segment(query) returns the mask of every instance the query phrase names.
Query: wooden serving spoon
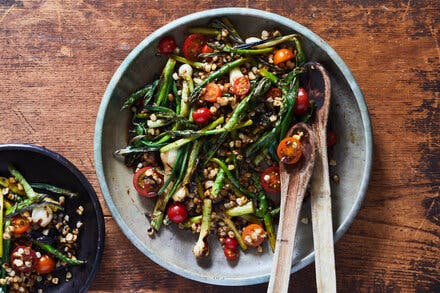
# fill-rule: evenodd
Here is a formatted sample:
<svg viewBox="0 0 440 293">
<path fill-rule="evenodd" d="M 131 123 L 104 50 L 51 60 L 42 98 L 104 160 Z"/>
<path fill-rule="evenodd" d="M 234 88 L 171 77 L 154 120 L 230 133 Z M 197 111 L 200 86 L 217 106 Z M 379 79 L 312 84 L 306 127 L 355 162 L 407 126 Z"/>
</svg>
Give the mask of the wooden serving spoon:
<svg viewBox="0 0 440 293">
<path fill-rule="evenodd" d="M 321 64 L 314 62 L 310 62 L 304 65 L 306 72 L 301 76 L 303 84 L 308 94 L 309 98 L 314 100 L 317 106 L 314 118 L 310 123 L 317 137 L 317 148 L 316 161 L 311 182 L 311 202 L 312 220 L 316 275 L 317 289 L 317 293 L 331 293 L 336 292 L 336 279 L 334 253 L 333 234 L 331 207 L 331 193 L 329 179 L 326 132 L 331 93 L 331 88 L 330 79 L 327 72 Z"/>
<path fill-rule="evenodd" d="M 280 216 L 277 234 L 275 250 L 270 279 L 267 292 L 272 292 L 279 293 L 288 291 L 289 280 L 291 271 L 292 259 L 295 236 L 299 215 L 307 186 L 312 174 L 315 160 L 316 142 L 316 138 L 314 133 L 309 126 L 303 123 L 298 123 L 289 130 L 286 136 L 291 136 L 300 132 L 304 133 L 301 139 L 303 147 L 303 151 L 301 159 L 296 164 L 289 165 L 280 162 L 281 197 L 280 210 Z"/>
</svg>

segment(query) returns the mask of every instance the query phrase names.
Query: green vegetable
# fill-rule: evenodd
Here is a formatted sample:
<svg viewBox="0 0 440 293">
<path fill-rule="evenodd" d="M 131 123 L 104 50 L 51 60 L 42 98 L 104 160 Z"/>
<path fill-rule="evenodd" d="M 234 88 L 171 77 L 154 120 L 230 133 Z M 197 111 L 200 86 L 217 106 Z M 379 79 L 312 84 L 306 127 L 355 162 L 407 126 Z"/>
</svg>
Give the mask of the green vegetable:
<svg viewBox="0 0 440 293">
<path fill-rule="evenodd" d="M 234 217 L 241 216 L 249 214 L 254 214 L 255 212 L 254 206 L 252 201 L 250 201 L 245 204 L 241 206 L 236 206 L 225 211 L 226 215 L 230 217 Z"/>
<path fill-rule="evenodd" d="M 245 112 L 248 107 L 249 104 L 252 99 L 255 99 L 265 94 L 270 87 L 271 83 L 268 79 L 264 78 L 258 83 L 258 84 L 254 90 L 243 99 L 240 102 L 234 110 L 231 116 L 228 121 L 224 126 L 223 128 L 227 130 L 232 130 L 237 123 L 242 119 Z"/>
<path fill-rule="evenodd" d="M 48 191 L 54 193 L 71 197 L 78 196 L 78 194 L 77 192 L 73 192 L 66 189 L 60 188 L 49 184 L 43 183 L 32 183 L 31 186 L 32 188 L 42 190 Z"/>
<path fill-rule="evenodd" d="M 121 110 L 125 109 L 129 107 L 135 103 L 141 98 L 145 98 L 145 104 L 146 104 L 150 101 L 153 96 L 155 90 L 159 81 L 158 79 L 151 84 L 148 85 L 141 89 L 140 89 L 128 97 L 123 104 Z"/>
<path fill-rule="evenodd" d="M 65 255 L 59 251 L 55 248 L 48 244 L 39 242 L 37 241 L 32 241 L 32 243 L 47 252 L 51 254 L 61 261 L 63 261 L 71 265 L 81 265 L 87 263 L 87 261 L 83 260 L 73 259 Z"/>
<path fill-rule="evenodd" d="M 245 58 L 240 58 L 229 63 L 225 64 L 219 69 L 211 74 L 199 84 L 195 87 L 193 92 L 191 94 L 189 100 L 192 104 L 199 95 L 203 87 L 204 87 L 209 83 L 215 80 L 219 77 L 229 72 L 231 69 L 251 61 L 251 59 Z"/>
<path fill-rule="evenodd" d="M 213 36 L 217 36 L 217 35 L 221 34 L 221 30 L 216 29 L 207 27 L 192 27 L 188 29 L 188 32 L 192 34 L 193 33 L 197 33 L 205 35 Z"/>
<path fill-rule="evenodd" d="M 211 199 L 207 198 L 206 197 L 203 201 L 203 207 L 202 222 L 198 240 L 195 245 L 193 249 L 193 252 L 195 256 L 199 257 L 203 256 L 207 256 L 209 253 L 208 237 L 211 226 L 212 212 L 212 203 Z"/>
<path fill-rule="evenodd" d="M 176 60 L 169 58 L 163 70 L 162 77 L 162 82 L 160 86 L 159 92 L 157 97 L 156 102 L 157 105 L 161 106 L 167 98 L 169 91 L 171 83 L 171 78 L 176 62 Z"/>
<path fill-rule="evenodd" d="M 215 128 L 219 125 L 224 122 L 224 117 L 222 116 L 212 122 L 208 125 L 200 130 L 199 135 L 186 138 L 183 138 L 175 141 L 165 146 L 160 149 L 160 152 L 167 152 L 173 149 L 178 148 L 200 137 L 200 135 L 203 135 L 203 133 L 209 130 L 211 130 Z"/>
<path fill-rule="evenodd" d="M 11 164 L 9 164 L 8 167 L 9 171 L 19 182 L 23 187 L 28 198 L 33 198 L 37 197 L 37 195 L 30 185 L 20 172 Z"/>
<path fill-rule="evenodd" d="M 245 251 L 247 250 L 247 246 L 244 242 L 242 238 L 240 233 L 236 227 L 234 223 L 228 216 L 224 216 L 223 219 L 223 220 L 228 227 L 233 233 L 234 231 L 235 238 L 237 241 L 242 250 Z"/>
<path fill-rule="evenodd" d="M 190 65 L 195 68 L 199 69 L 203 69 L 203 63 L 199 62 L 191 61 L 188 59 L 182 56 L 175 55 L 171 54 L 170 57 L 171 58 L 181 63 L 189 64 Z"/>
<path fill-rule="evenodd" d="M 220 193 L 223 187 L 225 179 L 225 173 L 223 169 L 219 169 L 211 191 L 211 198 L 215 201 L 217 201 L 219 199 Z"/>
<path fill-rule="evenodd" d="M 213 43 L 208 43 L 208 46 L 214 49 L 215 50 L 221 51 L 227 53 L 231 53 L 243 55 L 254 55 L 271 53 L 272 52 L 274 48 L 272 47 L 268 48 L 254 49 L 241 49 L 233 47 L 231 47 L 227 45 L 218 46 Z M 210 52 L 206 54 L 201 54 L 202 57 L 213 57 Z"/>
</svg>

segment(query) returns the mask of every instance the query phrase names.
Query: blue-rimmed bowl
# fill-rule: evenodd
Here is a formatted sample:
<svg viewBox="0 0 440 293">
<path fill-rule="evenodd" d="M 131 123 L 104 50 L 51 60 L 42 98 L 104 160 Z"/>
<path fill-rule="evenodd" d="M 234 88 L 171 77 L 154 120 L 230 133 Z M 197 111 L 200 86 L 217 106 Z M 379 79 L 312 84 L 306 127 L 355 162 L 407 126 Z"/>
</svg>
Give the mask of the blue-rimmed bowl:
<svg viewBox="0 0 440 293">
<path fill-rule="evenodd" d="M 70 216 L 70 223 L 75 223 L 80 220 L 85 224 L 80 228 L 79 241 L 79 246 L 77 254 L 77 258 L 88 261 L 83 265 L 69 267 L 73 277 L 67 282 L 65 282 L 65 274 L 62 270 L 54 271 L 53 275 L 59 277 L 60 281 L 57 285 L 50 284 L 44 287 L 44 292 L 86 292 L 91 285 L 99 268 L 104 247 L 105 233 L 103 213 L 97 196 L 93 188 L 84 175 L 69 161 L 61 155 L 43 147 L 27 144 L 0 144 L 0 176 L 9 176 L 8 165 L 10 163 L 14 165 L 30 183 L 35 182 L 46 183 L 68 189 L 78 193 L 78 197 L 66 198 L 64 213 Z M 76 208 L 80 205 L 84 207 L 84 211 L 80 217 L 76 212 Z"/>
<path fill-rule="evenodd" d="M 153 208 L 153 201 L 138 196 L 131 185 L 133 173 L 122 162 L 113 155 L 114 151 L 126 146 L 129 111 L 120 111 L 124 98 L 135 90 L 152 81 L 154 76 L 160 73 L 166 61 L 166 57 L 156 56 L 158 42 L 164 35 L 172 35 L 180 45 L 186 36 L 188 27 L 204 25 L 216 17 L 227 16 L 242 36 L 258 36 L 263 29 L 278 29 L 284 34 L 296 32 L 303 36 L 303 45 L 310 60 L 317 61 L 324 65 L 330 74 L 332 86 L 332 102 L 329 125 L 338 133 L 338 142 L 328 155 L 338 163 L 330 169 L 331 173 L 340 176 L 340 183 L 332 185 L 333 209 L 333 217 L 336 241 L 342 236 L 354 219 L 360 207 L 366 192 L 370 174 L 372 159 L 372 139 L 370 122 L 367 108 L 361 92 L 349 69 L 333 49 L 317 35 L 303 26 L 287 18 L 268 12 L 245 8 L 222 8 L 195 13 L 176 20 L 160 28 L 147 37 L 130 53 L 117 70 L 110 82 L 103 97 L 99 110 L 96 123 L 94 148 L 97 174 L 103 195 L 114 218 L 123 232 L 136 247 L 152 260 L 171 271 L 182 276 L 205 283 L 224 285 L 249 285 L 268 281 L 273 255 L 267 246 L 262 254 L 251 251 L 241 254 L 238 264 L 233 266 L 226 261 L 218 241 L 211 241 L 212 252 L 208 260 L 199 261 L 192 255 L 192 248 L 196 240 L 196 235 L 173 227 L 164 227 L 154 239 L 147 236 L 148 221 L 144 214 Z M 292 272 L 297 271 L 313 261 L 313 244 L 311 224 L 300 223 L 294 256 Z M 305 202 L 301 217 L 310 219 L 310 202 Z"/>
</svg>

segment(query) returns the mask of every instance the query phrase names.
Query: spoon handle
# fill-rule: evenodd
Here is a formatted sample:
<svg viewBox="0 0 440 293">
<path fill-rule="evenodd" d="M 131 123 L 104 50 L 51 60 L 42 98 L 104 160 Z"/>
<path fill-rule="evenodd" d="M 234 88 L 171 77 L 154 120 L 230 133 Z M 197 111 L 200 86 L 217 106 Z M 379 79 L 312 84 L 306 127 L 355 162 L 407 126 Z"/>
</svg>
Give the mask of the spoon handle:
<svg viewBox="0 0 440 293">
<path fill-rule="evenodd" d="M 293 250 L 295 237 L 299 216 L 299 211 L 301 208 L 307 185 L 311 176 L 310 172 L 297 175 L 299 176 L 291 176 L 287 173 L 281 172 L 280 176 L 281 182 L 281 188 L 280 221 L 277 234 L 275 251 L 273 265 L 272 263 L 271 275 L 267 292 L 274 292 L 279 293 L 284 292 L 288 292 L 289 281 L 291 270 Z"/>
</svg>

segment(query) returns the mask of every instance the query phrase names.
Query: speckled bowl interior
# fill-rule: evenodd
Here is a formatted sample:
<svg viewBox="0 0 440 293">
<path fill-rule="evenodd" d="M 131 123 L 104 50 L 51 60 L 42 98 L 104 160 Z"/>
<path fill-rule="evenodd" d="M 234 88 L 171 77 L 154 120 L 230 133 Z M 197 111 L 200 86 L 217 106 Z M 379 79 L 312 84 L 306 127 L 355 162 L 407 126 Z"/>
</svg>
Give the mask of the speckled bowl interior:
<svg viewBox="0 0 440 293">
<path fill-rule="evenodd" d="M 275 14 L 257 10 L 242 8 L 223 8 L 195 13 L 176 20 L 154 32 L 140 43 L 127 57 L 113 76 L 104 95 L 97 118 L 95 133 L 95 153 L 96 169 L 101 189 L 107 204 L 120 228 L 136 247 L 155 262 L 171 271 L 188 278 L 206 283 L 226 285 L 249 285 L 268 281 L 273 255 L 268 246 L 264 246 L 264 253 L 257 253 L 252 248 L 249 252 L 241 253 L 239 263 L 232 265 L 226 261 L 219 243 L 211 238 L 211 254 L 208 259 L 198 260 L 193 256 L 192 251 L 197 235 L 178 229 L 174 226 L 163 228 L 155 238 L 151 238 L 147 235 L 148 221 L 144 214 L 148 210 L 152 210 L 154 201 L 138 196 L 132 186 L 132 171 L 126 167 L 121 159 L 114 156 L 114 151 L 126 146 L 129 111 L 120 111 L 122 102 L 130 93 L 153 80 L 153 76 L 160 73 L 166 61 L 166 57 L 156 55 L 157 42 L 165 35 L 172 35 L 180 45 L 186 36 L 188 27 L 207 24 L 214 17 L 227 16 L 243 37 L 258 36 L 263 29 L 278 29 L 284 34 L 296 32 L 304 37 L 303 44 L 309 59 L 322 63 L 330 74 L 332 86 L 332 99 L 329 126 L 338 133 L 338 143 L 328 155 L 337 162 L 337 166 L 331 167 L 331 174 L 338 174 L 341 183 L 332 185 L 333 217 L 336 240 L 340 238 L 354 219 L 364 197 L 369 180 L 372 152 L 372 142 L 370 124 L 368 113 L 362 94 L 349 70 L 333 49 L 315 34 L 306 28 L 293 21 Z M 301 269 L 313 260 L 313 248 L 312 229 L 310 223 L 300 223 L 297 235 L 292 271 Z M 306 200 L 301 216 L 310 219 L 310 202 Z"/>
</svg>

